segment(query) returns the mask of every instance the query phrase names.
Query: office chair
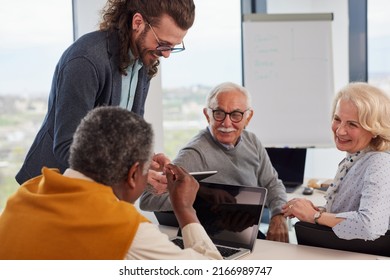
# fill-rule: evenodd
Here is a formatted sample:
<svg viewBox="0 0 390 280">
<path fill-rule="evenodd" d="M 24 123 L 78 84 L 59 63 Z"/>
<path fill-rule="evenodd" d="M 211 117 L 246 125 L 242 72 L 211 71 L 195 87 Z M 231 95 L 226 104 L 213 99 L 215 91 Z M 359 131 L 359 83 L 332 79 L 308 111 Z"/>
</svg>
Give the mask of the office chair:
<svg viewBox="0 0 390 280">
<path fill-rule="evenodd" d="M 383 236 L 373 241 L 367 241 L 360 239 L 345 240 L 338 237 L 336 235 L 330 227 L 308 223 L 306 222 L 298 221 L 295 225 L 295 230 L 298 244 L 319 247 L 363 253 L 383 256 L 390 257 L 390 230 Z"/>
</svg>

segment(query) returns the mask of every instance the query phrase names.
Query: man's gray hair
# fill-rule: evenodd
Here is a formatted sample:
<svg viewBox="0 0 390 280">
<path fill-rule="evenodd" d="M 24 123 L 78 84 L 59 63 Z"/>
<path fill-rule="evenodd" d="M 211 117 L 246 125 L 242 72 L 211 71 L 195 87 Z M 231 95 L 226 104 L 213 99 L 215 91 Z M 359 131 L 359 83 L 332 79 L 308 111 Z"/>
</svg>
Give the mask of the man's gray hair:
<svg viewBox="0 0 390 280">
<path fill-rule="evenodd" d="M 216 86 L 212 89 L 208 95 L 206 100 L 206 104 L 208 108 L 213 108 L 214 104 L 215 106 L 216 99 L 219 93 L 224 92 L 228 92 L 234 90 L 236 90 L 242 93 L 246 96 L 247 104 L 247 108 L 251 108 L 251 96 L 248 90 L 244 87 L 240 85 L 230 82 L 225 82 Z"/>
<path fill-rule="evenodd" d="M 149 167 L 153 148 L 153 133 L 151 125 L 134 113 L 118 107 L 108 106 L 106 107 L 99 107 L 92 110 L 83 118 L 74 135 L 72 144 L 70 148 L 70 156 L 69 160 L 70 168 L 78 171 L 100 183 L 111 186 L 123 182 L 127 179 L 128 172 L 130 168 L 134 163 L 139 162 L 144 168 L 144 175 Z"/>
</svg>

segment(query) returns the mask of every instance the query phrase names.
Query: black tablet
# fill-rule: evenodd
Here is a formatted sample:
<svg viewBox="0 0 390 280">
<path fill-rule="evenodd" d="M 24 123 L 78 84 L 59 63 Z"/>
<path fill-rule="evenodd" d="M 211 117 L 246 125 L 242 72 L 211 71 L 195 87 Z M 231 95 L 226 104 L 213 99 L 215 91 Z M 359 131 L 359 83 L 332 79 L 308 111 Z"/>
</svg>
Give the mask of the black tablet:
<svg viewBox="0 0 390 280">
<path fill-rule="evenodd" d="M 200 172 L 189 172 L 189 174 L 193 176 L 197 181 L 200 181 L 204 179 L 217 173 L 219 171 L 202 171 Z"/>
</svg>

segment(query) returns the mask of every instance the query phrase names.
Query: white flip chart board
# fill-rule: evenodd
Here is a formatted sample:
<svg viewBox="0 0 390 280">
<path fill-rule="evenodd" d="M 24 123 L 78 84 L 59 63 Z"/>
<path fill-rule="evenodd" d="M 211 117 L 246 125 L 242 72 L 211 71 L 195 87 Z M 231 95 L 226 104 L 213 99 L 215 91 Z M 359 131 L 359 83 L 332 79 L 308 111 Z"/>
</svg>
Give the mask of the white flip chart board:
<svg viewBox="0 0 390 280">
<path fill-rule="evenodd" d="M 247 129 L 255 132 L 265 146 L 327 146 L 333 143 L 330 126 L 331 122 L 331 105 L 334 95 L 332 48 L 332 14 L 253 14 L 244 16 L 243 23 L 243 75 L 244 85 L 250 92 L 252 96 L 252 106 L 254 110 L 254 115 Z"/>
</svg>

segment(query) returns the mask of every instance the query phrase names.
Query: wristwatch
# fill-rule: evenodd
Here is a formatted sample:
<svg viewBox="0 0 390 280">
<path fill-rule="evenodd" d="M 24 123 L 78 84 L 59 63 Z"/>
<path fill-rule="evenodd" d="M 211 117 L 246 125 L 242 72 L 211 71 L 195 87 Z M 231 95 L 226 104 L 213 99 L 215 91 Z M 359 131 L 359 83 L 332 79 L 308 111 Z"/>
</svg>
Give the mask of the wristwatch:
<svg viewBox="0 0 390 280">
<path fill-rule="evenodd" d="M 318 219 L 321 217 L 322 213 L 323 212 L 319 211 L 315 213 L 314 216 L 314 220 L 315 224 L 317 224 L 318 226 L 319 222 L 318 224 Z"/>
</svg>

